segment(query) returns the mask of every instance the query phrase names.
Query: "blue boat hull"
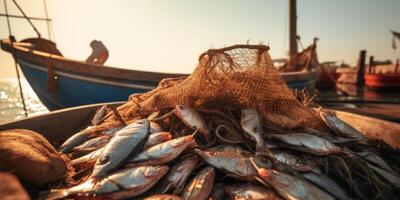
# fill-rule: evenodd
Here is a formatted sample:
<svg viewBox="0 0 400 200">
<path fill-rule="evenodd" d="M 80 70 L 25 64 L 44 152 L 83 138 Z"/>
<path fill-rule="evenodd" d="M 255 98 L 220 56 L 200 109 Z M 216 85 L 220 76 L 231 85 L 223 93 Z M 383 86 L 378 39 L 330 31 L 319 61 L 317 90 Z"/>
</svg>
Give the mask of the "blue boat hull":
<svg viewBox="0 0 400 200">
<path fill-rule="evenodd" d="M 138 93 L 144 93 L 157 86 L 157 82 L 132 81 L 124 83 L 123 84 L 101 79 L 100 77 L 83 77 L 80 75 L 68 73 L 66 72 L 56 71 L 57 78 L 56 81 L 56 89 L 53 93 L 47 89 L 47 80 L 48 78 L 47 69 L 38 65 L 20 60 L 18 62 L 23 72 L 29 83 L 41 101 L 49 110 L 53 110 L 70 107 L 89 104 L 119 101 L 126 101 L 131 94 Z"/>
</svg>

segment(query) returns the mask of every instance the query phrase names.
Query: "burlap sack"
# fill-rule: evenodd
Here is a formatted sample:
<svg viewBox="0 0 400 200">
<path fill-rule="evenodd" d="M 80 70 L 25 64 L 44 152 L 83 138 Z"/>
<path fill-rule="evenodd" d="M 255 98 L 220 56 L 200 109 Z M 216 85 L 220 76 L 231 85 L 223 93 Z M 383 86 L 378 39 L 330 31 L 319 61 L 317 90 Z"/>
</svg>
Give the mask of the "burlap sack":
<svg viewBox="0 0 400 200">
<path fill-rule="evenodd" d="M 9 171 L 15 174 L 22 180 L 38 186 L 54 181 L 65 175 L 67 171 L 67 165 L 63 155 L 57 152 L 51 144 L 41 135 L 32 131 L 20 129 L 9 130 L 0 132 L 0 171 Z"/>
</svg>

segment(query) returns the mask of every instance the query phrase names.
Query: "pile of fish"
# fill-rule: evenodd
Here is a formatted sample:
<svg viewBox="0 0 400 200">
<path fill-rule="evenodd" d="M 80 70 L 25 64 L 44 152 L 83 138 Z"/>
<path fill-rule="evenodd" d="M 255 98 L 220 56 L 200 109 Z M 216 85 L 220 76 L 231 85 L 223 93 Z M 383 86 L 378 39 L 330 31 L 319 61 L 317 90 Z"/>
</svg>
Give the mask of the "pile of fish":
<svg viewBox="0 0 400 200">
<path fill-rule="evenodd" d="M 145 119 L 137 120 L 130 124 L 117 126 L 103 132 L 94 134 L 91 130 L 102 121 L 107 112 L 107 105 L 100 108 L 92 120 L 92 125 L 72 136 L 61 145 L 60 151 L 71 158 L 71 164 L 76 172 L 73 176 L 75 182 L 63 188 L 53 189 L 43 196 L 44 199 L 60 199 L 64 198 L 85 199 L 144 199 L 148 200 L 175 199 L 193 200 L 214 199 L 309 199 L 334 199 L 385 198 L 385 193 L 374 197 L 364 196 L 360 188 L 374 188 L 378 191 L 383 191 L 377 180 L 395 192 L 400 186 L 400 179 L 397 170 L 393 168 L 371 148 L 351 148 L 354 147 L 368 147 L 368 143 L 358 131 L 328 111 L 318 110 L 321 118 L 332 131 L 328 133 L 312 130 L 295 131 L 281 130 L 265 127 L 257 111 L 253 109 L 242 109 L 223 112 L 215 110 L 198 110 L 182 105 L 177 105 L 174 109 L 156 112 Z M 346 178 L 354 170 L 358 170 L 367 181 L 363 186 L 355 185 L 357 177 Z M 350 172 L 343 175 L 342 171 Z"/>
</svg>

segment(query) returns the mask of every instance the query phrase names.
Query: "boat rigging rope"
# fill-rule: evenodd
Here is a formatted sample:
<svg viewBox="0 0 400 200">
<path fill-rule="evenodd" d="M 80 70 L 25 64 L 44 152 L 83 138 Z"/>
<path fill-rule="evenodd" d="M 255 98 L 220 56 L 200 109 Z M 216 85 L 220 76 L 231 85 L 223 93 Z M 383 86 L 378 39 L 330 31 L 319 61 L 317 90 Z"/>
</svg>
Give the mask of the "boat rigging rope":
<svg viewBox="0 0 400 200">
<path fill-rule="evenodd" d="M 28 115 L 26 106 L 23 92 L 22 87 L 21 81 L 16 58 L 13 53 L 14 61 L 14 63 L 17 76 L 19 88 L 20 96 L 22 101 L 24 112 L 25 117 L 29 116 Z M 3 0 L 6 14 L 7 15 L 6 20 L 7 18 L 7 22 L 9 33 L 9 35 L 11 46 L 13 46 L 13 43 L 15 40 L 14 36 L 12 36 L 12 32 L 10 22 L 8 15 L 8 12 L 6 0 Z"/>
<path fill-rule="evenodd" d="M 22 9 L 16 1 L 17 0 L 13 0 L 14 3 L 20 11 L 24 17 L 26 20 L 27 18 L 27 20 L 34 30 L 38 36 L 38 38 L 41 38 L 41 34 L 40 33 L 36 28 L 29 18 Z"/>
</svg>

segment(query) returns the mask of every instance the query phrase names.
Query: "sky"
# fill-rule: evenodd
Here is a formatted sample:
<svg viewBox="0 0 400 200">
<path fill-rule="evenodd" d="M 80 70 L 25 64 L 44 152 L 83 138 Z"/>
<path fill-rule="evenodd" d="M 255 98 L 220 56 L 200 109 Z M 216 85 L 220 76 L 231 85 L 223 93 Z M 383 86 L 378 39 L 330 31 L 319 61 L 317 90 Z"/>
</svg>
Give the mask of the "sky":
<svg viewBox="0 0 400 200">
<path fill-rule="evenodd" d="M 195 67 L 200 54 L 210 48 L 217 48 L 240 43 L 246 43 L 248 39 L 253 44 L 263 43 L 269 45 L 272 58 L 283 58 L 287 56 L 288 48 L 288 0 L 205 0 L 199 1 L 189 0 L 47 0 L 49 16 L 52 20 L 51 27 L 52 40 L 56 42 L 58 48 L 65 57 L 83 61 L 92 53 L 88 43 L 94 39 L 103 41 L 111 54 L 105 65 L 109 66 L 149 71 L 190 73 Z M 394 51 L 391 46 L 392 38 L 390 30 L 400 31 L 400 0 L 336 0 L 332 1 L 314 0 L 298 0 L 297 21 L 299 35 L 304 46 L 309 45 L 314 37 L 319 37 L 318 50 L 319 61 L 343 61 L 355 65 L 360 49 L 367 49 L 367 55 L 374 55 L 377 60 L 395 59 L 400 57 L 400 50 Z M 34 31 L 24 19 L 11 19 L 12 31 L 18 40 L 35 36 Z M 17 0 L 28 16 L 45 17 L 43 0 L 31 0 L 27 1 Z M 14 64 L 11 55 L 0 50 L 0 78 L 15 77 Z M 6 18 L 0 17 L 0 38 L 8 38 Z M 33 21 L 44 37 L 48 37 L 46 22 Z M 9 14 L 20 14 L 11 0 L 7 0 Z M 0 13 L 4 13 L 4 4 L 0 1 Z"/>
</svg>

